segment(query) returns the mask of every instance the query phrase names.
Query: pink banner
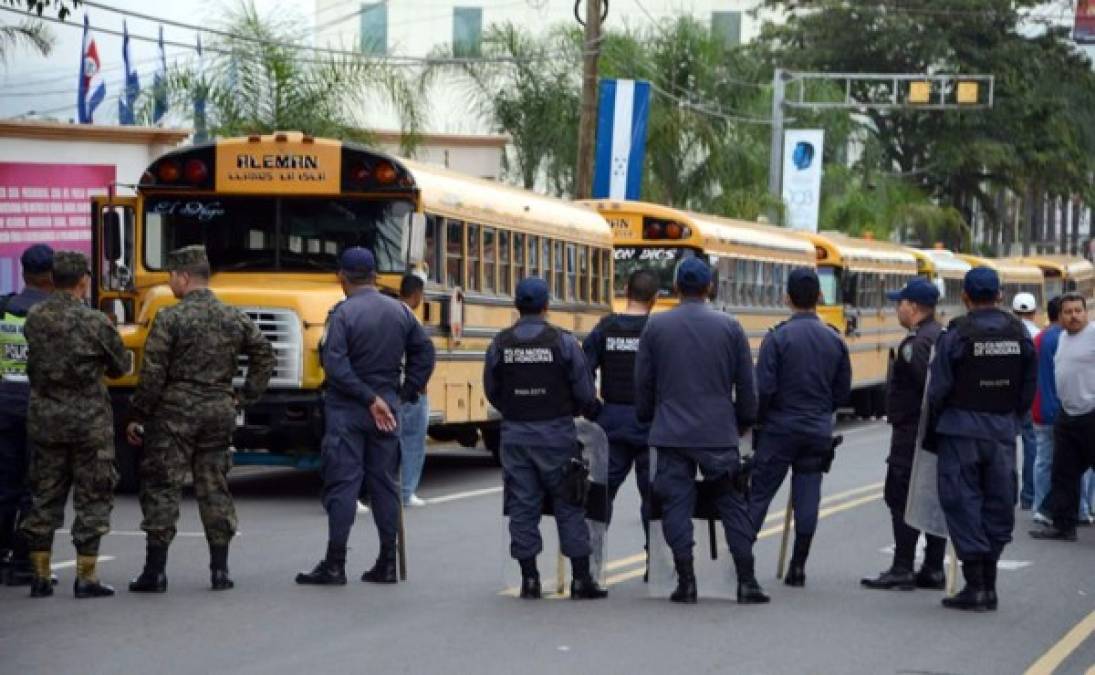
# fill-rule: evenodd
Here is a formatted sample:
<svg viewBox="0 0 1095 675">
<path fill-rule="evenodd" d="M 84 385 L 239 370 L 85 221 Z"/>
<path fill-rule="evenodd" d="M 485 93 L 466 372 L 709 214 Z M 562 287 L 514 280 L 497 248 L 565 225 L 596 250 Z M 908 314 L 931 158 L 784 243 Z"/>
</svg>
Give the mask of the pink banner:
<svg viewBox="0 0 1095 675">
<path fill-rule="evenodd" d="M 0 294 L 15 291 L 22 288 L 20 256 L 27 247 L 35 243 L 47 243 L 56 250 L 74 250 L 90 253 L 91 228 L 90 217 L 90 196 L 107 193 L 108 186 L 115 181 L 116 167 L 107 165 L 16 163 L 0 162 Z"/>
</svg>

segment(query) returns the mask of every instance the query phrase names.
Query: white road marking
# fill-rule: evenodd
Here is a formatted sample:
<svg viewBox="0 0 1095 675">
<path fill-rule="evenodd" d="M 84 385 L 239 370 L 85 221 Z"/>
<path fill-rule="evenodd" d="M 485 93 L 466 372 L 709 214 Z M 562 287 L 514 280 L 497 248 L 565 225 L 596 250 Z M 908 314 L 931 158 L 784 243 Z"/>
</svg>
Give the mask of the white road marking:
<svg viewBox="0 0 1095 675">
<path fill-rule="evenodd" d="M 143 537 L 147 536 L 147 532 L 141 531 L 115 530 L 108 533 L 108 535 L 121 536 Z M 204 532 L 177 532 L 176 537 L 192 537 L 205 538 Z M 70 534 L 70 530 L 60 529 L 56 531 L 59 534 Z M 239 536 L 243 532 L 237 531 L 234 536 Z"/>
<path fill-rule="evenodd" d="M 501 486 L 465 491 L 442 496 L 424 499 L 427 505 L 440 504 L 470 498 L 501 493 L 504 488 Z"/>
<path fill-rule="evenodd" d="M 53 570 L 68 569 L 76 566 L 76 560 L 70 560 L 51 564 L 51 569 Z M 115 556 L 98 556 L 97 562 L 105 562 L 115 560 Z"/>
<path fill-rule="evenodd" d="M 1033 565 L 1033 561 L 1012 560 L 1004 559 L 998 562 L 998 568 L 1007 571 L 1016 571 Z M 919 542 L 916 555 L 916 561 L 919 562 L 923 560 L 923 554 L 925 546 L 923 542 Z M 893 544 L 879 549 L 879 552 L 891 557 L 895 549 Z M 951 556 L 946 556 L 945 561 L 949 562 Z"/>
</svg>

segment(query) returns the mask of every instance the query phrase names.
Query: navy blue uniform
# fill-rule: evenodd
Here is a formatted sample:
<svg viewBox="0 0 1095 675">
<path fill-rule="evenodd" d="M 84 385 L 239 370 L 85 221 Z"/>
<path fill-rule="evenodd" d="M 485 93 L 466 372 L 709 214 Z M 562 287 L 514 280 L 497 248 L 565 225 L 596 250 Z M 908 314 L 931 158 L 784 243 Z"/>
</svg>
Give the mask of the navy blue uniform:
<svg viewBox="0 0 1095 675">
<path fill-rule="evenodd" d="M 942 331 L 942 326 L 931 316 L 919 324 L 900 344 L 892 367 L 887 390 L 887 418 L 892 427 L 891 442 L 884 491 L 885 502 L 890 511 L 895 540 L 894 569 L 912 570 L 919 531 L 909 526 L 904 519 L 924 392 L 932 349 Z M 942 571 L 945 552 L 945 539 L 927 533 L 924 568 Z"/>
<path fill-rule="evenodd" d="M 0 383 L 0 529 L 0 551 L 11 546 L 10 538 L 21 514 L 25 514 L 30 508 L 31 498 L 27 475 L 30 454 L 27 445 L 26 421 L 30 389 L 25 377 L 17 378 L 7 376 Z M 6 310 L 0 311 L 0 320 L 5 313 L 24 318 L 32 306 L 49 297 L 48 293 L 27 287 L 23 291 L 8 298 Z"/>
<path fill-rule="evenodd" d="M 357 291 L 333 308 L 328 318 L 322 356 L 325 373 L 325 401 L 326 431 L 322 445 L 323 503 L 328 514 L 330 542 L 345 547 L 355 518 L 357 498 L 364 480 L 371 499 L 372 511 L 382 547 L 394 547 L 397 535 L 400 504 L 398 431 L 389 434 L 378 430 L 368 409 L 375 397 L 381 397 L 396 414 L 401 393 L 405 399 L 424 390 L 434 367 L 435 359 L 433 346 L 415 317 L 403 303 L 383 295 L 374 287 L 366 287 Z"/>
<path fill-rule="evenodd" d="M 952 322 L 936 343 L 936 356 L 931 364 L 928 393 L 935 447 L 938 453 L 938 492 L 950 536 L 961 561 L 996 560 L 1011 538 L 1017 494 L 1016 441 L 1022 418 L 1033 402 L 1037 383 L 1036 356 L 1033 344 L 1027 333 L 1014 317 L 997 308 L 976 310 Z M 964 318 L 973 328 L 1003 333 L 1012 330 L 1007 342 L 1018 346 L 1018 353 L 1008 350 L 998 352 L 1007 360 L 989 367 L 989 377 L 978 376 L 970 347 L 977 347 L 973 339 L 963 336 L 958 327 Z M 990 398 L 1006 398 L 1006 409 L 995 411 L 978 410 L 978 400 L 989 402 Z M 979 384 L 989 387 L 1000 384 L 999 392 L 985 391 L 958 398 Z"/>
<path fill-rule="evenodd" d="M 635 376 L 637 418 L 651 424 L 648 443 L 658 448 L 653 493 L 661 509 L 666 540 L 676 560 L 691 560 L 694 543 L 692 518 L 696 500 L 695 474 L 698 468 L 706 480 L 730 479 L 738 468 L 739 432 L 753 425 L 757 408 L 750 345 L 738 321 L 710 307 L 702 300 L 685 297 L 675 309 L 650 317 L 640 340 Z M 721 492 L 715 502 L 734 559 L 752 558 L 752 533 L 743 496 L 730 488 Z"/>
<path fill-rule="evenodd" d="M 610 500 L 609 519 L 611 518 L 611 503 L 634 464 L 641 501 L 641 517 L 646 531 L 649 518 L 649 423 L 638 422 L 634 402 L 634 362 L 641 333 L 647 323 L 648 315 L 611 314 L 600 321 L 583 342 L 583 351 L 591 372 L 601 371 L 601 397 L 603 404 L 596 421 L 604 429 L 609 441 L 608 487 Z"/>
<path fill-rule="evenodd" d="M 501 429 L 501 457 L 504 471 L 506 512 L 510 516 L 511 556 L 518 560 L 534 559 L 542 549 L 539 525 L 545 497 L 551 495 L 563 554 L 570 558 L 590 556 L 590 543 L 584 508 L 558 496 L 562 492 L 565 465 L 577 454 L 578 442 L 573 418 L 578 411 L 587 409 L 596 399 L 593 381 L 580 346 L 574 337 L 553 327 L 540 314 L 520 317 L 513 328 L 494 338 L 487 352 L 484 373 L 484 390 L 492 405 L 504 414 Z M 550 403 L 566 400 L 556 412 L 545 418 L 535 413 L 535 408 L 542 407 L 542 401 L 530 402 L 533 414 L 521 415 L 510 413 L 521 406 L 510 398 L 513 391 L 506 380 L 514 373 L 506 369 L 518 365 L 543 367 L 559 386 L 560 391 L 542 392 Z M 516 342 L 508 349 L 551 356 L 538 360 L 507 357 L 503 336 Z M 523 347 L 540 339 L 547 339 L 544 345 Z M 533 390 L 529 398 L 538 398 Z"/>
<path fill-rule="evenodd" d="M 793 467 L 792 488 L 796 535 L 810 537 L 816 529 L 823 461 L 831 446 L 834 413 L 850 395 L 851 371 L 848 350 L 840 335 L 812 312 L 799 312 L 770 331 L 762 343 L 757 364 L 757 380 L 760 429 L 754 439 L 755 451 L 749 510 L 754 532 L 761 529 L 771 501 L 784 479 L 789 468 Z"/>
</svg>

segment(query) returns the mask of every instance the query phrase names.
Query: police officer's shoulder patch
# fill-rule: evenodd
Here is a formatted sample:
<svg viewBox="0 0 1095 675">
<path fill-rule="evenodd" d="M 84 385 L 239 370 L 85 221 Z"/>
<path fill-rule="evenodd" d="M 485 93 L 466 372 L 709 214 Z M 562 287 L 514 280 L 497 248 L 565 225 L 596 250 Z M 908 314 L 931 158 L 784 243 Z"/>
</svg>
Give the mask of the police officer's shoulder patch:
<svg viewBox="0 0 1095 675">
<path fill-rule="evenodd" d="M 914 347 L 911 341 L 908 341 L 901 349 L 901 356 L 906 362 L 911 364 L 914 352 Z"/>
</svg>

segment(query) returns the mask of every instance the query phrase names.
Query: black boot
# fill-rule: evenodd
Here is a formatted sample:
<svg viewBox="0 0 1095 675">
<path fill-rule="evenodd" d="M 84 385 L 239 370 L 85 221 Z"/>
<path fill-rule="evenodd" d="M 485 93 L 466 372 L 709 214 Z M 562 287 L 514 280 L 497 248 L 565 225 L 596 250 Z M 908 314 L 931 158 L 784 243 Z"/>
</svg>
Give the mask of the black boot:
<svg viewBox="0 0 1095 675">
<path fill-rule="evenodd" d="M 30 584 L 35 577 L 34 569 L 31 562 L 29 549 L 26 539 L 18 531 L 13 535 L 12 550 L 12 556 L 4 583 L 8 586 L 25 586 Z M 58 582 L 56 576 L 51 573 L 48 578 L 53 586 Z"/>
<path fill-rule="evenodd" d="M 981 559 L 962 562 L 963 574 L 966 580 L 966 585 L 957 595 L 942 599 L 943 607 L 967 611 L 982 612 L 990 610 L 988 595 L 984 584 L 983 563 Z"/>
<path fill-rule="evenodd" d="M 51 553 L 47 551 L 35 551 L 28 554 L 29 564 L 31 568 L 31 579 L 27 582 L 30 586 L 30 597 L 48 597 L 53 595 L 53 584 L 50 578 L 50 565 Z"/>
<path fill-rule="evenodd" d="M 326 557 L 317 564 L 311 572 L 300 572 L 295 579 L 296 583 L 304 585 L 346 585 L 347 579 L 345 572 L 346 546 L 328 542 Z"/>
<path fill-rule="evenodd" d="M 1077 538 L 1075 527 L 1059 526 L 1055 524 L 1045 526 L 1039 530 L 1031 530 L 1029 533 L 1032 538 L 1043 540 L 1051 540 L 1075 542 Z"/>
<path fill-rule="evenodd" d="M 946 578 L 943 569 L 935 569 L 924 565 L 917 573 L 915 577 L 915 586 L 920 589 L 937 590 L 944 590 L 946 586 Z"/>
<path fill-rule="evenodd" d="M 218 591 L 230 589 L 234 587 L 234 583 L 230 577 L 227 564 L 228 550 L 228 544 L 223 545 L 210 545 L 210 561 L 211 583 L 212 590 Z"/>
<path fill-rule="evenodd" d="M 591 576 L 588 556 L 571 558 L 572 576 L 570 596 L 572 600 L 589 599 L 602 599 L 607 597 L 608 591 L 600 587 Z"/>
<path fill-rule="evenodd" d="M 0 515 L 0 583 L 3 583 L 6 578 L 8 569 L 10 566 L 12 556 L 13 540 L 15 533 L 15 528 L 16 514 L 13 512 Z"/>
<path fill-rule="evenodd" d="M 984 561 L 983 566 L 983 577 L 986 594 L 986 603 L 989 610 L 996 610 L 998 606 L 998 599 L 996 589 L 997 570 L 998 556 L 991 556 Z"/>
<path fill-rule="evenodd" d="M 860 581 L 861 585 L 867 588 L 883 590 L 913 590 L 916 586 L 916 578 L 910 568 L 904 568 L 894 565 L 889 569 L 880 573 L 878 576 L 870 578 L 862 578 Z"/>
<path fill-rule="evenodd" d="M 166 567 L 168 547 L 149 543 L 146 546 L 146 559 L 144 567 L 139 576 L 131 580 L 128 587 L 130 592 L 145 593 L 166 593 L 168 586 L 168 582 L 165 571 Z"/>
<path fill-rule="evenodd" d="M 520 589 L 520 598 L 525 599 L 540 599 L 542 595 L 541 584 L 535 557 L 519 560 L 522 578 Z"/>
<path fill-rule="evenodd" d="M 362 574 L 361 579 L 364 582 L 387 584 L 393 584 L 398 582 L 397 569 L 396 550 L 394 544 L 381 544 L 380 551 L 373 567 Z"/>
<path fill-rule="evenodd" d="M 754 559 L 752 555 L 746 556 L 734 556 L 734 562 L 737 574 L 737 603 L 742 604 L 761 604 L 770 602 L 770 598 L 765 593 L 755 578 L 754 567 Z"/>
<path fill-rule="evenodd" d="M 76 566 L 77 574 L 74 584 L 74 596 L 78 599 L 83 599 L 113 596 L 115 594 L 114 587 L 101 583 L 97 576 L 96 569 L 98 558 L 97 554 L 78 554 Z"/>
<path fill-rule="evenodd" d="M 806 581 L 805 568 L 806 561 L 808 557 L 813 535 L 796 534 L 792 557 L 787 571 L 784 578 L 784 583 L 789 586 L 796 587 L 803 587 Z"/>
<path fill-rule="evenodd" d="M 698 592 L 696 579 L 694 571 L 693 558 L 674 558 L 677 575 L 677 586 L 670 597 L 671 602 L 686 604 L 696 604 L 698 600 Z"/>
</svg>

